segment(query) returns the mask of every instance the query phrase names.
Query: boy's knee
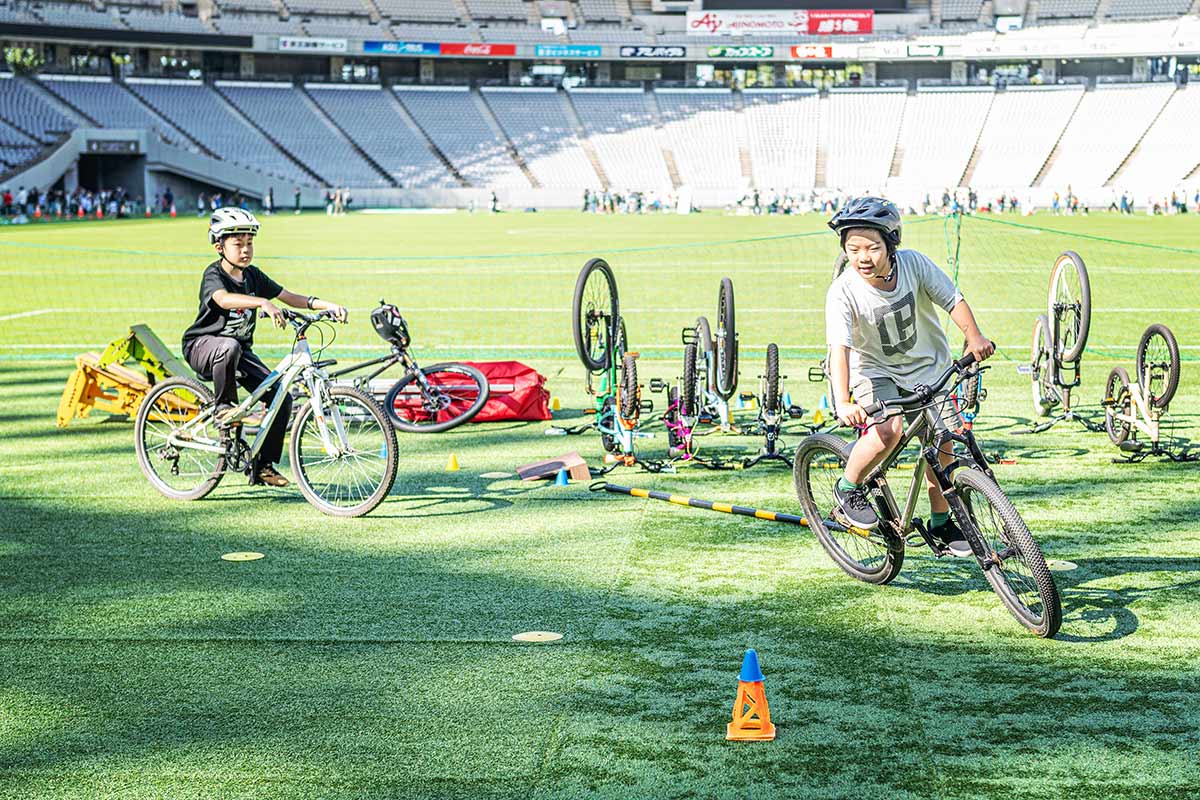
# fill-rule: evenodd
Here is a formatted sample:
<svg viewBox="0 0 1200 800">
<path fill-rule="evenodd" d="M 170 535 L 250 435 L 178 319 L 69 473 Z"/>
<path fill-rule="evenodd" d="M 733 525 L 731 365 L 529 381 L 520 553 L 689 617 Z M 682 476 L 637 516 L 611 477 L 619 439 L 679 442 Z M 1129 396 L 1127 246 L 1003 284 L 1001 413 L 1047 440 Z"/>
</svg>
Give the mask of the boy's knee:
<svg viewBox="0 0 1200 800">
<path fill-rule="evenodd" d="M 903 428 L 902 417 L 891 417 L 876 426 L 879 435 L 884 444 L 890 448 L 899 442 L 903 432 Z"/>
<path fill-rule="evenodd" d="M 241 357 L 243 350 L 241 343 L 237 340 L 232 338 L 226 338 L 215 351 L 215 358 L 218 360 L 225 360 L 236 363 Z"/>
</svg>

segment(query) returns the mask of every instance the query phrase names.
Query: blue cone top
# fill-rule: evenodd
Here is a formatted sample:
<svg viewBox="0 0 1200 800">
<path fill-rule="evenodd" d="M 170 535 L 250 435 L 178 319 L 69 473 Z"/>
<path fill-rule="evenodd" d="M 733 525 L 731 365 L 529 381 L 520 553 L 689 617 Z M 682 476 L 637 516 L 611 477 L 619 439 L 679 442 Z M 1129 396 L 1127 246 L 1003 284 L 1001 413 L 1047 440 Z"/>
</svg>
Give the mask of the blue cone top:
<svg viewBox="0 0 1200 800">
<path fill-rule="evenodd" d="M 748 649 L 744 657 L 739 680 L 743 682 L 760 682 L 765 679 L 760 667 L 757 654 L 755 649 Z"/>
</svg>

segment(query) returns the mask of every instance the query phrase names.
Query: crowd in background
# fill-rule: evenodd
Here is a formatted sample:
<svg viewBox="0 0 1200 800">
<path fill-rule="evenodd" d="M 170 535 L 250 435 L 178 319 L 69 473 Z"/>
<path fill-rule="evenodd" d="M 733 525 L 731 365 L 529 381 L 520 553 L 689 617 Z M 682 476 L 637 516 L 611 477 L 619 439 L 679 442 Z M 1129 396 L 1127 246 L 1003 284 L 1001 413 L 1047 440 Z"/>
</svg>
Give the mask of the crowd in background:
<svg viewBox="0 0 1200 800">
<path fill-rule="evenodd" d="M 20 186 L 14 192 L 9 188 L 0 189 L 0 210 L 6 222 L 21 222 L 42 217 L 49 218 L 88 216 L 121 218 L 140 215 L 144 206 L 142 197 L 133 195 L 122 187 L 93 191 L 80 186 L 69 192 L 62 189 L 51 190 Z"/>
</svg>

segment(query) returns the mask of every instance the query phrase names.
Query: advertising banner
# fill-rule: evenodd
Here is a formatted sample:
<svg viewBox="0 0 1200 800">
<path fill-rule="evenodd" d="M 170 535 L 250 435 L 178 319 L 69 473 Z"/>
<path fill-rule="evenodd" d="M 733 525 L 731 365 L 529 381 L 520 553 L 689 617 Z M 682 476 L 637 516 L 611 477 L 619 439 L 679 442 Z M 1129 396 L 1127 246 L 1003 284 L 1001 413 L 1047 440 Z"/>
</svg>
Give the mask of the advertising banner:
<svg viewBox="0 0 1200 800">
<path fill-rule="evenodd" d="M 601 45 L 536 45 L 535 50 L 535 57 L 542 58 L 601 58 L 602 49 Z"/>
<path fill-rule="evenodd" d="M 809 12 L 802 10 L 779 11 L 691 11 L 687 12 L 686 30 L 689 35 L 704 36 L 803 34 L 809 33 Z"/>
<path fill-rule="evenodd" d="M 912 58 L 941 57 L 943 54 L 943 45 L 910 45 L 906 46 L 906 56 Z"/>
<path fill-rule="evenodd" d="M 808 10 L 808 22 L 807 33 L 811 35 L 862 34 L 868 34 L 873 32 L 873 22 L 874 10 Z"/>
<path fill-rule="evenodd" d="M 385 54 L 404 55 L 427 56 L 439 54 L 439 44 L 435 42 L 372 41 L 363 41 L 363 52 L 367 54 Z"/>
<path fill-rule="evenodd" d="M 479 57 L 498 56 L 516 56 L 516 44 L 475 43 L 440 43 L 440 55 L 453 55 Z"/>
<path fill-rule="evenodd" d="M 709 47 L 707 51 L 708 57 L 713 58 L 738 59 L 764 59 L 774 57 L 774 47 L 767 45 L 747 45 L 733 46 L 719 45 Z"/>
<path fill-rule="evenodd" d="M 790 47 L 790 58 L 795 59 L 834 59 L 841 60 L 859 57 L 858 47 L 854 45 L 798 45 Z"/>
<path fill-rule="evenodd" d="M 345 53 L 347 49 L 347 40 L 341 39 L 298 37 L 280 36 L 278 42 L 278 49 L 282 51 L 325 52 Z"/>
<path fill-rule="evenodd" d="M 686 57 L 686 48 L 682 46 L 622 46 L 619 51 L 622 58 L 676 59 L 680 59 Z"/>
</svg>

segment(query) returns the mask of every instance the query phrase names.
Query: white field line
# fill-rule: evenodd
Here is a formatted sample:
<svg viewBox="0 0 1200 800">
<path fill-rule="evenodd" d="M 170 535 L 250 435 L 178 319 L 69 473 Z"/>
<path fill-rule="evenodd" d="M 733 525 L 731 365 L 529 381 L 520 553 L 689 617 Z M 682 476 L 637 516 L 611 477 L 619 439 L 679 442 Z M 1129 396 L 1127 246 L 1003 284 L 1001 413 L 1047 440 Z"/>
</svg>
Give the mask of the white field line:
<svg viewBox="0 0 1200 800">
<path fill-rule="evenodd" d="M 31 310 L 0 316 L 0 322 L 15 319 L 36 316 L 51 313 L 55 313 L 57 309 L 39 309 L 37 310 Z"/>
</svg>

